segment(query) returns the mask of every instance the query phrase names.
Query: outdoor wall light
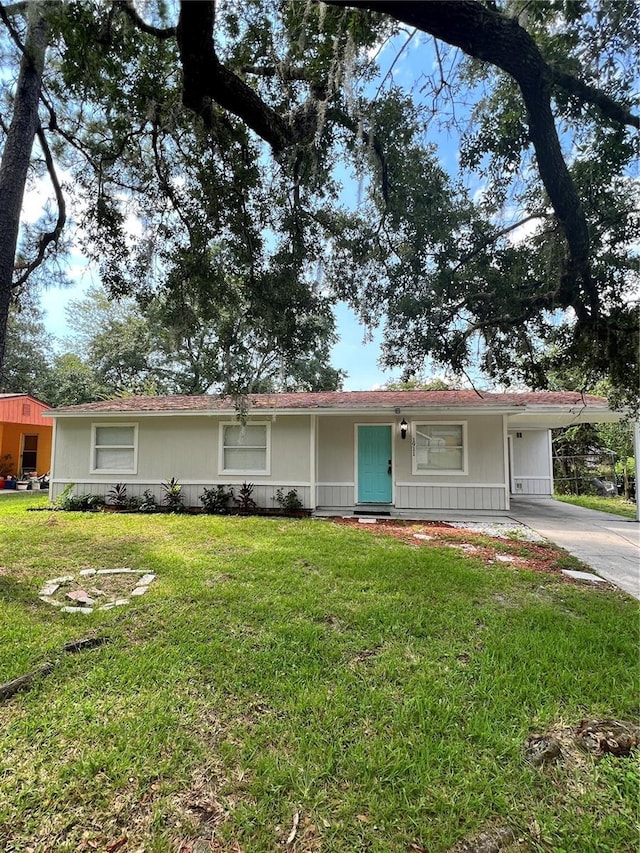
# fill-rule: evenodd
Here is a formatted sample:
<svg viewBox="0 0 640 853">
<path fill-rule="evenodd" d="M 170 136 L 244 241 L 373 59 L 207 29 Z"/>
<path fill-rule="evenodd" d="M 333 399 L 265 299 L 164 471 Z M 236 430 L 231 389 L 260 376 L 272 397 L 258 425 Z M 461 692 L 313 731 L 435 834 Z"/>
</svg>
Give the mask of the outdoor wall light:
<svg viewBox="0 0 640 853">
<path fill-rule="evenodd" d="M 404 417 L 400 423 L 400 431 L 401 437 L 403 440 L 407 438 L 408 425 Z"/>
</svg>

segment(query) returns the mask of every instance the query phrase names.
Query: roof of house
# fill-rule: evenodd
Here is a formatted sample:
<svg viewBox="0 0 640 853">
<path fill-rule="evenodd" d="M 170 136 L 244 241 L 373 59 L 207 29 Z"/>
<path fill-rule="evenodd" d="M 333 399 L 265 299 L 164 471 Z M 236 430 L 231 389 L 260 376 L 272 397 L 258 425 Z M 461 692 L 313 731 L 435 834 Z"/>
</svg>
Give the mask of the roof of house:
<svg viewBox="0 0 640 853">
<path fill-rule="evenodd" d="M 24 393 L 0 393 L 0 423 L 35 425 L 51 429 L 51 423 L 42 419 L 43 410 L 48 410 L 49 406 L 31 395 Z"/>
<path fill-rule="evenodd" d="M 383 411 L 458 407 L 476 409 L 488 408 L 529 409 L 533 407 L 608 409 L 607 399 L 574 392 L 518 392 L 502 393 L 466 390 L 448 390 L 317 392 L 253 394 L 247 397 L 248 411 L 290 411 L 329 410 L 345 412 L 367 410 Z M 50 415 L 113 413 L 165 413 L 224 412 L 235 411 L 237 405 L 232 397 L 203 395 L 198 396 L 175 395 L 171 396 L 128 397 L 63 407 L 50 411 Z"/>
<path fill-rule="evenodd" d="M 50 406 L 32 395 L 25 392 L 2 392 L 0 395 L 0 399 L 17 398 L 21 397 L 25 397 L 45 407 L 46 408 L 50 408 Z"/>
</svg>

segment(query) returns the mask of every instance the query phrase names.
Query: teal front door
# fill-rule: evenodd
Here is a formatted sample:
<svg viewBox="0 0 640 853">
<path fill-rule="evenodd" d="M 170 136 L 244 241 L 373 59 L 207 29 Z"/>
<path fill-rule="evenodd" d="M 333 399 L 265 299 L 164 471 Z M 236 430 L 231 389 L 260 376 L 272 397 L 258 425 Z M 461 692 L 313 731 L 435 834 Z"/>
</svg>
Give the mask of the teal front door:
<svg viewBox="0 0 640 853">
<path fill-rule="evenodd" d="M 357 430 L 358 452 L 358 503 L 390 503 L 392 499 L 392 465 L 391 442 L 391 427 L 386 425 L 368 426 L 358 426 Z"/>
</svg>

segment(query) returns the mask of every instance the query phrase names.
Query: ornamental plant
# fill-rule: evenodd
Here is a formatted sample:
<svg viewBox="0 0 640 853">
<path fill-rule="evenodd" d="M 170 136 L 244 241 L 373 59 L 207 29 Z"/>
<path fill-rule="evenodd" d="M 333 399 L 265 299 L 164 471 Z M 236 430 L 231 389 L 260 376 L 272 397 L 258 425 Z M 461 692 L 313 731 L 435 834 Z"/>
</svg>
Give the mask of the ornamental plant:
<svg viewBox="0 0 640 853">
<path fill-rule="evenodd" d="M 285 494 L 280 487 L 276 492 L 274 499 L 284 511 L 296 511 L 303 508 L 303 504 L 299 497 L 296 489 L 291 489 Z"/>
<path fill-rule="evenodd" d="M 199 498 L 203 506 L 204 512 L 210 514 L 222 514 L 227 510 L 229 502 L 234 498 L 233 489 L 229 487 L 229 490 L 222 485 L 218 485 L 210 488 L 205 488 L 202 494 Z"/>
<path fill-rule="evenodd" d="M 162 484 L 162 488 L 164 494 L 163 503 L 171 512 L 184 512 L 184 499 L 182 493 L 182 486 L 174 476 Z"/>
</svg>

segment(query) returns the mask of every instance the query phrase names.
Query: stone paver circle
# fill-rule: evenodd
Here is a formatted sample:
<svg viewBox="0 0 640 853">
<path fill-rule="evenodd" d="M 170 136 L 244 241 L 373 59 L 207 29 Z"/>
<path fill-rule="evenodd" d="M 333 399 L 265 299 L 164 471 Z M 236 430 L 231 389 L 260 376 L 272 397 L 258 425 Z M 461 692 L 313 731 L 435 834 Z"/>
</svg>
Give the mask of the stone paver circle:
<svg viewBox="0 0 640 853">
<path fill-rule="evenodd" d="M 94 610 L 102 611 L 129 604 L 131 599 L 139 597 L 145 594 L 156 577 L 154 573 L 128 568 L 102 569 L 86 568 L 81 570 L 75 575 L 64 575 L 45 581 L 39 592 L 40 600 L 59 609 L 62 613 L 78 613 L 91 614 Z M 130 576 L 133 583 L 131 590 L 124 596 L 111 594 L 99 588 L 100 579 L 109 576 Z M 81 588 L 64 593 L 64 588 L 72 584 L 79 584 Z M 61 590 L 64 594 L 64 599 L 74 604 L 67 604 L 55 597 Z M 89 579 L 94 585 L 88 592 L 83 586 Z M 96 603 L 96 599 L 103 601 L 99 604 Z"/>
</svg>

